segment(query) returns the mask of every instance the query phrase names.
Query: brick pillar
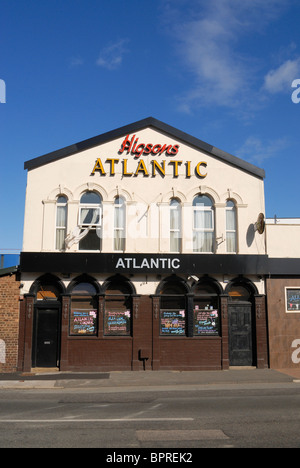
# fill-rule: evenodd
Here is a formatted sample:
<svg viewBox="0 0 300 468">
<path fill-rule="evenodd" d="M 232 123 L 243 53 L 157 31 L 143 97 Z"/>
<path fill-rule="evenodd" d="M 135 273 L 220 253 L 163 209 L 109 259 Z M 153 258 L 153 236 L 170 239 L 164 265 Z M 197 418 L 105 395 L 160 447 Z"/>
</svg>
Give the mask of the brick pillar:
<svg viewBox="0 0 300 468">
<path fill-rule="evenodd" d="M 140 369 L 139 352 L 139 326 L 138 328 L 140 317 L 140 312 L 139 308 L 140 296 L 136 295 L 133 295 L 132 298 L 132 360 L 131 367 L 133 371 L 136 371 Z"/>
<path fill-rule="evenodd" d="M 152 370 L 159 370 L 160 366 L 160 330 L 159 326 L 160 322 L 160 296 L 153 295 L 151 296 L 152 300 Z"/>
<path fill-rule="evenodd" d="M 31 294 L 24 295 L 25 305 L 25 322 L 24 345 L 24 351 L 23 372 L 30 372 L 32 365 L 32 345 L 33 327 L 34 311 L 34 307 L 35 295 Z"/>
<path fill-rule="evenodd" d="M 255 308 L 256 330 L 256 335 L 257 357 L 257 368 L 260 369 L 268 368 L 269 365 L 268 360 L 267 322 L 266 313 L 266 301 L 264 295 L 255 295 Z"/>
<path fill-rule="evenodd" d="M 223 370 L 229 369 L 229 341 L 228 318 L 228 295 L 220 295 L 220 315 L 219 320 L 220 318 L 221 332 L 222 339 L 221 360 L 221 366 Z"/>
<path fill-rule="evenodd" d="M 60 367 L 60 371 L 64 371 L 68 369 L 68 342 L 69 326 L 70 304 L 70 295 L 61 295 L 62 302 L 61 321 L 61 344 Z"/>
<path fill-rule="evenodd" d="M 104 321 L 105 301 L 105 295 L 103 294 L 99 294 L 98 297 L 98 336 L 99 338 L 103 338 L 104 334 Z"/>
</svg>

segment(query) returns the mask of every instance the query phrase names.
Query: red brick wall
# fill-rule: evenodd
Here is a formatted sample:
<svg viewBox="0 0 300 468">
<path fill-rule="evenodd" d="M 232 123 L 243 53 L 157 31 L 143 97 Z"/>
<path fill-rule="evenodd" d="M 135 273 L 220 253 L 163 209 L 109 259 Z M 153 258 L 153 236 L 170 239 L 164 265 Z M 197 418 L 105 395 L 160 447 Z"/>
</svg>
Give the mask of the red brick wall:
<svg viewBox="0 0 300 468">
<path fill-rule="evenodd" d="M 18 350 L 19 318 L 20 283 L 17 279 L 15 273 L 11 275 L 9 273 L 5 276 L 0 276 L 0 372 L 14 372 L 17 370 Z"/>
</svg>

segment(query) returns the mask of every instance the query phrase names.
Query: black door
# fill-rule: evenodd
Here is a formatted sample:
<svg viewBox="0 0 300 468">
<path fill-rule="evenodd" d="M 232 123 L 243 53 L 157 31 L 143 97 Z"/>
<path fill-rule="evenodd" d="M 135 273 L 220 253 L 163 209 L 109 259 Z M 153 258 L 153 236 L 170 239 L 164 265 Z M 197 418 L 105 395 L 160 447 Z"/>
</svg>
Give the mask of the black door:
<svg viewBox="0 0 300 468">
<path fill-rule="evenodd" d="M 253 338 L 252 315 L 252 307 L 251 303 L 243 302 L 236 302 L 238 303 L 228 305 L 229 325 L 229 361 L 231 366 L 250 366 L 254 365 Z"/>
<path fill-rule="evenodd" d="M 58 308 L 37 308 L 35 316 L 34 334 L 32 363 L 33 367 L 55 367 L 59 366 L 59 362 L 60 342 L 59 338 L 60 334 L 59 319 L 60 316 Z"/>
</svg>

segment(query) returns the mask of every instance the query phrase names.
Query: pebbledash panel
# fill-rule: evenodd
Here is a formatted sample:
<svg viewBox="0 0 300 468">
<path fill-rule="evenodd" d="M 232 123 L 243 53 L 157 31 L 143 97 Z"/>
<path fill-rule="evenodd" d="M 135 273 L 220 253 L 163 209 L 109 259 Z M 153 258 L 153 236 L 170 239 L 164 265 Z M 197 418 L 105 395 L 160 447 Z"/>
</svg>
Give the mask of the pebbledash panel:
<svg viewBox="0 0 300 468">
<path fill-rule="evenodd" d="M 21 305 L 19 351 L 19 369 L 26 371 L 36 367 L 57 367 L 62 371 L 158 370 L 163 369 L 186 370 L 217 370 L 237 366 L 268 367 L 268 359 L 265 296 L 263 276 L 269 267 L 264 238 L 264 171 L 153 118 L 149 118 L 26 162 L 25 167 L 28 171 L 23 248 L 20 267 L 23 299 Z"/>
</svg>

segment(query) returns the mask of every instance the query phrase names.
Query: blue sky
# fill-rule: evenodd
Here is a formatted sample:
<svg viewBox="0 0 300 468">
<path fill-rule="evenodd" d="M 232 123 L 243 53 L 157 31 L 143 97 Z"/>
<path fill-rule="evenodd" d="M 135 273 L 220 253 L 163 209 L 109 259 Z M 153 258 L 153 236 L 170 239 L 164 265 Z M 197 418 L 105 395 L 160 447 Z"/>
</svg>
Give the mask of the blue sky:
<svg viewBox="0 0 300 468">
<path fill-rule="evenodd" d="M 5 85 L 5 102 L 0 103 L 0 207 L 1 213 L 0 234 L 0 251 L 22 248 L 24 206 L 26 185 L 26 172 L 23 168 L 24 161 L 147 117 L 152 116 L 211 144 L 263 168 L 265 172 L 266 217 L 300 217 L 299 190 L 299 163 L 300 103 L 292 102 L 293 81 L 300 78 L 300 0 L 126 0 L 0 0 L 0 81 L 0 102 L 3 98 L 3 81 Z"/>
</svg>

